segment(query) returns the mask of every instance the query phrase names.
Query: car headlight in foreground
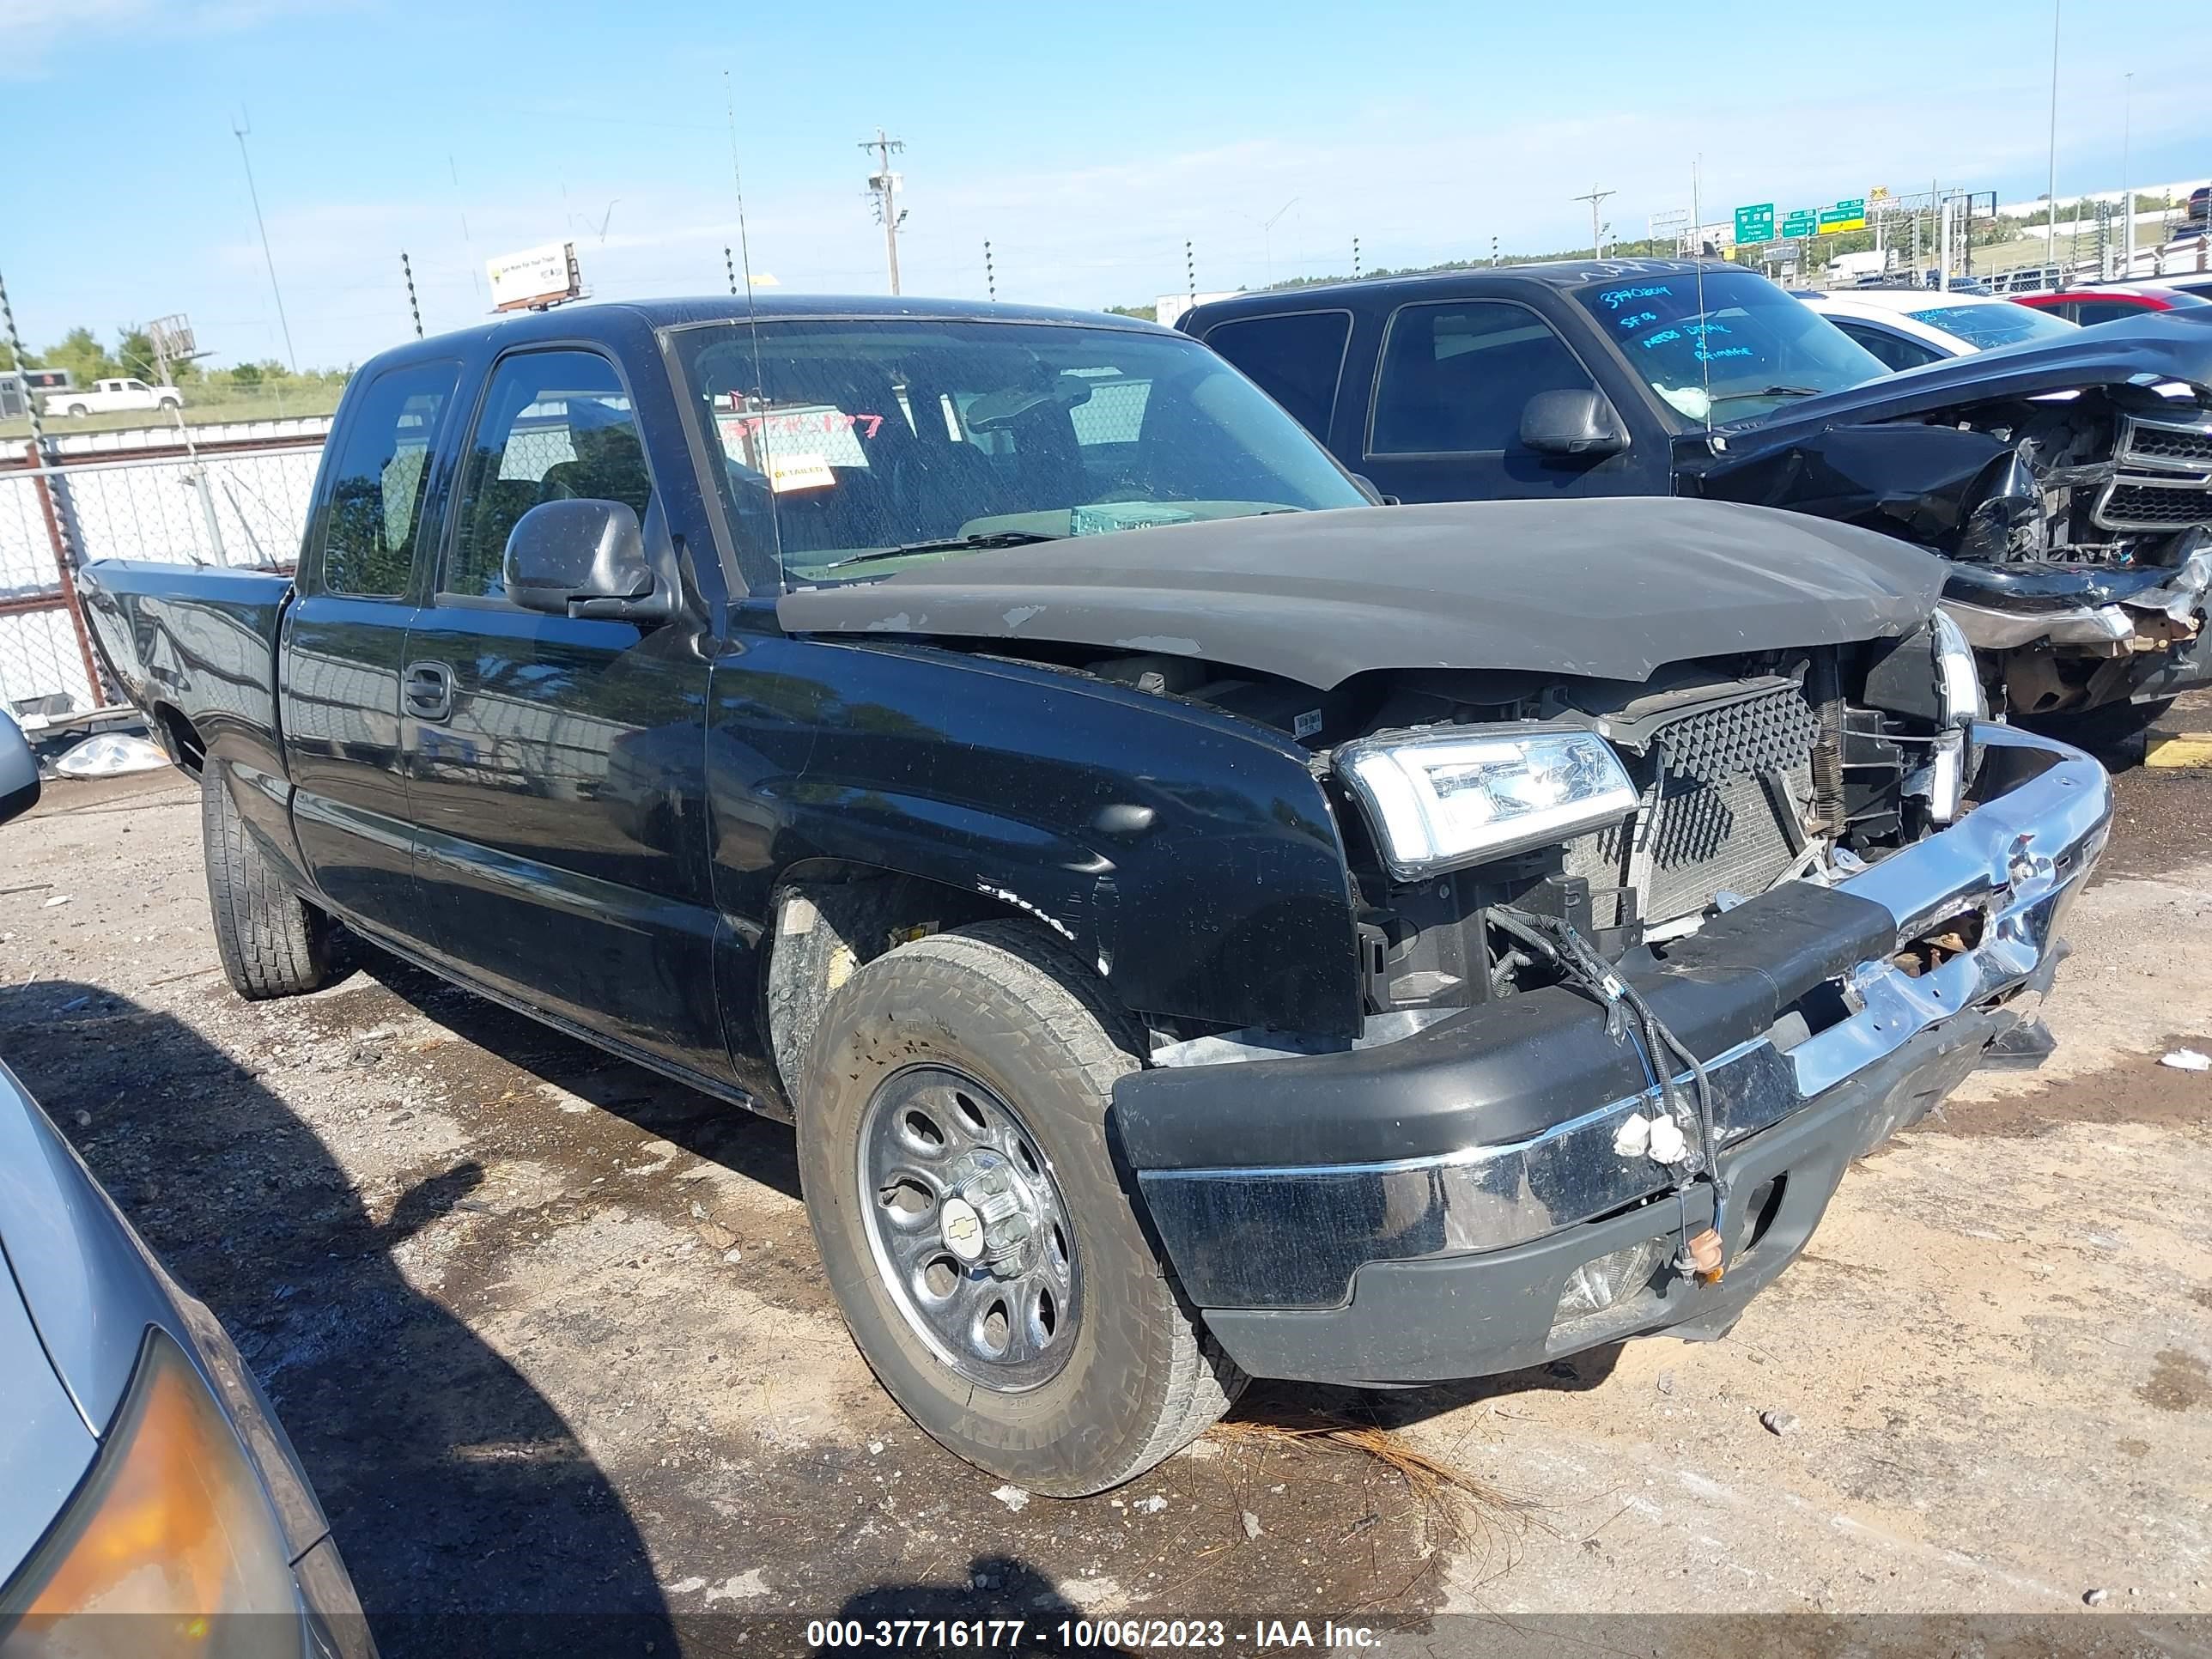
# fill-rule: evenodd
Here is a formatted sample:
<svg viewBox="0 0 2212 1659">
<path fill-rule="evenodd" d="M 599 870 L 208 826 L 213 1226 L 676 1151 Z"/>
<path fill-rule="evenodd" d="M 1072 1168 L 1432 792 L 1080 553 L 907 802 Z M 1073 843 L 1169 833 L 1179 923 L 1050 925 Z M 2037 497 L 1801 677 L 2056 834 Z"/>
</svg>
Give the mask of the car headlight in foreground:
<svg viewBox="0 0 2212 1659">
<path fill-rule="evenodd" d="M 0 1595 L 0 1659 L 68 1655 L 69 1659 L 162 1659 L 176 1654 L 227 1659 L 301 1654 L 305 1624 L 281 1529 L 235 1433 L 192 1364 L 172 1339 L 157 1328 L 149 1332 L 127 1394 L 90 1472 L 47 1535 Z"/>
<path fill-rule="evenodd" d="M 1409 878 L 1540 844 L 1626 817 L 1638 805 L 1638 794 L 1613 750 L 1590 731 L 1492 732 L 1479 736 L 1455 733 L 1359 740 L 1340 750 L 1337 764 L 1375 825 L 1383 860 L 1395 876 Z"/>
</svg>

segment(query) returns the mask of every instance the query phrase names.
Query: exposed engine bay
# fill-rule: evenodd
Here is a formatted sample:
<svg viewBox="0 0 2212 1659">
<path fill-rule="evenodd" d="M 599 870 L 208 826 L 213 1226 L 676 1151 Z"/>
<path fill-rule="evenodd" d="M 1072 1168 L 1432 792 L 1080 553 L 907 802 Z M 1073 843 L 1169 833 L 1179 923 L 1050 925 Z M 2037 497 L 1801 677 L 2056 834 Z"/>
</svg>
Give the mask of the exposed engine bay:
<svg viewBox="0 0 2212 1659">
<path fill-rule="evenodd" d="M 1906 537 L 1954 561 L 1945 606 L 1980 653 L 1992 704 L 2024 715 L 2078 711 L 2115 702 L 2156 701 L 2197 680 L 2184 666 L 2205 632 L 2212 579 L 2212 396 L 2185 382 L 2136 380 L 2039 392 L 1875 424 L 1840 425 L 1764 448 L 1748 443 L 1705 471 L 1701 484 L 1710 495 L 1811 510 Z"/>
<path fill-rule="evenodd" d="M 1644 684 L 1455 671 L 1395 671 L 1364 676 L 1326 693 L 1273 678 L 1220 671 L 1194 659 L 1141 654 L 1064 664 L 1146 693 L 1190 699 L 1273 727 L 1305 746 L 1333 803 L 1351 860 L 1367 1012 L 1463 1007 L 1553 981 L 1555 969 L 1516 941 L 1512 919 L 1537 915 L 1565 923 L 1607 959 L 1694 933 L 1709 917 L 1788 880 L 1837 881 L 1956 817 L 1971 772 L 1972 658 L 1956 631 L 1940 623 L 1899 639 L 1673 664 Z M 1448 853 L 1417 871 L 1390 842 L 1389 809 L 1360 787 L 1354 756 L 1455 742 L 1601 744 L 1625 779 L 1626 790 L 1559 833 L 1519 836 L 1502 852 Z M 1506 788 L 1530 791 L 1517 775 Z"/>
<path fill-rule="evenodd" d="M 2197 638 L 2206 625 L 2206 596 L 2212 575 L 2212 411 L 2160 399 L 2151 392 L 2125 386 L 1978 412 L 1973 428 L 2014 447 L 1970 511 L 1959 541 L 1962 568 L 1950 591 L 1951 612 L 1973 642 L 1995 654 L 2010 707 L 2038 714 L 2130 696 L 2140 661 Z M 2059 613 L 2048 621 L 2016 607 L 2039 599 Z M 1976 598 L 2009 599 L 2014 608 L 1996 614 Z"/>
</svg>

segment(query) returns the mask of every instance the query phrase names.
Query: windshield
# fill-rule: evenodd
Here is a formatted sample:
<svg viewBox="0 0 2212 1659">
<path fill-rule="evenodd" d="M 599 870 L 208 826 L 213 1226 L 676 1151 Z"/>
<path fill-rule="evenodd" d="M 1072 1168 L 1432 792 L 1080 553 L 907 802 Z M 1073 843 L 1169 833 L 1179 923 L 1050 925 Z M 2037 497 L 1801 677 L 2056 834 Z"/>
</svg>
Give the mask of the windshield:
<svg viewBox="0 0 2212 1659">
<path fill-rule="evenodd" d="M 2031 341 L 2045 341 L 2078 331 L 2078 325 L 2061 316 L 2006 301 L 1982 305 L 1939 306 L 1908 313 L 1915 319 L 1952 334 L 1980 350 Z"/>
<path fill-rule="evenodd" d="M 1045 324 L 895 319 L 760 322 L 678 331 L 674 336 L 688 384 L 720 452 L 715 477 L 737 535 L 775 552 L 787 586 L 878 577 L 911 560 L 957 556 L 991 545 L 1117 532 L 1202 520 L 1362 505 L 1367 498 L 1309 434 L 1233 368 L 1193 340 L 1127 330 Z"/>
<path fill-rule="evenodd" d="M 1856 386 L 1887 374 L 1886 366 L 1823 318 L 1765 278 L 1747 271 L 1708 270 L 1699 276 L 1674 273 L 1609 282 L 1580 290 L 1577 297 L 1615 342 L 1633 368 L 1667 404 L 1692 421 L 1730 422 L 1758 417 L 1793 399 Z"/>
</svg>

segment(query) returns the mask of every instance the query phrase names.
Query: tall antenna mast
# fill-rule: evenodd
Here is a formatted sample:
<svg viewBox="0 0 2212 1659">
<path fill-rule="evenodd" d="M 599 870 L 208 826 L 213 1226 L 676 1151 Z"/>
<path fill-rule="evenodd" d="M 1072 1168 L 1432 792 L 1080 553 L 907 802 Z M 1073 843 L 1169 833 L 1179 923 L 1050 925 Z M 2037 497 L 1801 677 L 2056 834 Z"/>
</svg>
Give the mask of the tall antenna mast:
<svg viewBox="0 0 2212 1659">
<path fill-rule="evenodd" d="M 903 151 L 903 141 L 888 137 L 880 126 L 874 139 L 862 142 L 859 147 L 876 153 L 878 171 L 869 178 L 868 186 L 876 198 L 878 216 L 884 231 L 890 293 L 896 296 L 901 293 L 897 238 L 905 212 L 897 207 L 896 196 L 902 178 L 890 168 L 890 155 Z"/>
<path fill-rule="evenodd" d="M 250 131 L 250 118 L 241 108 L 241 121 L 233 123 L 233 131 L 240 148 L 254 214 L 285 344 L 287 358 L 294 374 L 298 374 L 298 365 L 282 299 L 281 291 L 271 254 L 246 140 Z"/>
</svg>

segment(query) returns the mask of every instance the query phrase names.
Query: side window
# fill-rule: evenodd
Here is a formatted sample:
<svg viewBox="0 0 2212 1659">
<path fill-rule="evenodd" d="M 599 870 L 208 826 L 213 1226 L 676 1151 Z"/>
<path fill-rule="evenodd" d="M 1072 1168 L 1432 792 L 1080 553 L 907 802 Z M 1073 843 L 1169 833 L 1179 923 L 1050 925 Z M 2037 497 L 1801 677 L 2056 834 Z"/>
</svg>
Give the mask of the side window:
<svg viewBox="0 0 2212 1659">
<path fill-rule="evenodd" d="M 1549 324 L 1527 307 L 1504 301 L 1423 304 L 1403 307 L 1390 319 L 1379 369 L 1368 452 L 1376 454 L 1499 452 L 1516 446 L 1522 411 L 1533 395 L 1548 390 L 1594 389 L 1592 379 Z"/>
<path fill-rule="evenodd" d="M 1352 322 L 1349 312 L 1316 312 L 1224 323 L 1211 331 L 1205 343 L 1234 364 L 1319 440 L 1327 441 Z"/>
<path fill-rule="evenodd" d="M 2083 301 L 2073 309 L 2077 321 L 2085 327 L 2137 315 L 2143 308 L 2124 301 Z"/>
<path fill-rule="evenodd" d="M 406 593 L 433 450 L 456 385 L 459 366 L 451 362 L 423 362 L 391 369 L 377 376 L 348 412 L 341 448 L 326 461 L 331 477 L 324 514 L 319 571 L 324 591 L 362 597 L 397 597 Z"/>
<path fill-rule="evenodd" d="M 508 534 L 525 514 L 541 502 L 574 498 L 623 501 L 644 519 L 653 493 L 633 409 L 611 363 L 592 352 L 550 349 L 507 357 L 495 368 L 463 463 L 450 555 L 439 591 L 465 598 L 503 596 L 503 557 Z"/>
<path fill-rule="evenodd" d="M 1916 368 L 1942 360 L 1942 355 L 1931 347 L 1881 329 L 1850 321 L 1838 320 L 1836 325 L 1844 334 L 1893 371 Z"/>
</svg>

